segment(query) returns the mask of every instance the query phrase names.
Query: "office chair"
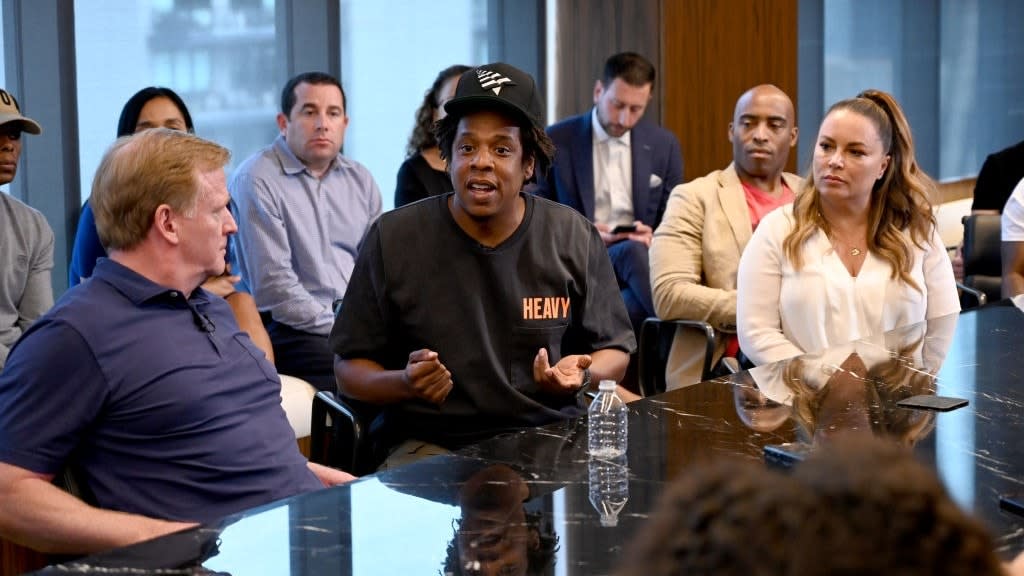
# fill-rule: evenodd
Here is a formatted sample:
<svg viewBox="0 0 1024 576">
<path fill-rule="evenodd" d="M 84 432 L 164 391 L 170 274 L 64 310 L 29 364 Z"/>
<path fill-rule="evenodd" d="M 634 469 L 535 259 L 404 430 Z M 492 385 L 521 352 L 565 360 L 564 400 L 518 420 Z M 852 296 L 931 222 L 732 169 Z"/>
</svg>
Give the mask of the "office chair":
<svg viewBox="0 0 1024 576">
<path fill-rule="evenodd" d="M 371 441 L 370 428 L 381 412 L 380 407 L 344 397 L 337 393 L 319 390 L 313 398 L 311 418 L 310 461 L 340 469 L 355 475 L 371 474 L 384 457 L 377 442 Z M 342 307 L 342 298 L 333 302 L 333 310 L 336 318 Z"/>
<path fill-rule="evenodd" d="M 73 464 L 68 464 L 51 480 L 54 485 L 75 497 L 90 505 L 96 506 L 98 503 L 93 493 L 85 481 L 84 474 L 80 468 Z"/>
<path fill-rule="evenodd" d="M 1001 250 L 1001 216 L 997 214 L 973 214 L 964 217 L 963 259 L 964 279 L 963 285 L 967 288 L 982 292 L 989 303 L 1001 300 L 1002 273 Z"/>
<path fill-rule="evenodd" d="M 641 392 L 647 397 L 664 392 L 666 388 L 666 379 L 665 375 L 667 360 L 677 329 L 697 330 L 705 336 L 705 351 L 701 381 L 712 378 L 712 363 L 716 345 L 714 328 L 708 322 L 684 320 L 662 320 L 651 316 L 642 323 L 639 350 L 639 376 Z"/>
<path fill-rule="evenodd" d="M 341 469 L 352 474 L 359 475 L 371 472 L 376 468 L 367 456 L 369 423 L 351 405 L 334 393 L 320 390 L 313 398 L 311 420 L 310 461 L 320 464 Z"/>
</svg>

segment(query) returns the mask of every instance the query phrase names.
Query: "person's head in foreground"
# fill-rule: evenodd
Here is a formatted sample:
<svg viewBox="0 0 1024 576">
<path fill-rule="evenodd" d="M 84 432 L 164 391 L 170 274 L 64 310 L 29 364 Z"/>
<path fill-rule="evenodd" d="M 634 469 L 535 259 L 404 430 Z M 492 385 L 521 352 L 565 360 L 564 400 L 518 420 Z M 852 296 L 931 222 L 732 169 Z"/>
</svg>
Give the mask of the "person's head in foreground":
<svg viewBox="0 0 1024 576">
<path fill-rule="evenodd" d="M 851 438 L 834 442 L 829 450 L 813 454 L 787 474 L 752 462 L 728 461 L 694 469 L 672 485 L 664 495 L 658 511 L 630 547 L 618 574 L 658 576 L 674 574 L 833 576 L 871 574 L 902 575 L 1001 575 L 1005 571 L 994 551 L 993 540 L 979 522 L 965 513 L 953 502 L 934 473 L 916 460 L 903 447 L 873 439 Z"/>
</svg>

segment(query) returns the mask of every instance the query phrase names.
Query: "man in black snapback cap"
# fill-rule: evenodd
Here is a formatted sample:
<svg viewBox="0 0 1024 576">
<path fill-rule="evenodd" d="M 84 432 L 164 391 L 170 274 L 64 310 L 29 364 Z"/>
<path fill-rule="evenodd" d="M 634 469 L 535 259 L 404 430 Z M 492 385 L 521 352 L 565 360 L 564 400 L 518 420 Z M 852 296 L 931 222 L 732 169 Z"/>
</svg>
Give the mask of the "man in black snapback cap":
<svg viewBox="0 0 1024 576">
<path fill-rule="evenodd" d="M 344 395 L 385 406 L 379 443 L 389 450 L 388 466 L 457 448 L 505 430 L 544 424 L 581 414 L 580 392 L 601 379 L 620 380 L 636 344 L 603 242 L 594 227 L 574 210 L 522 192 L 525 184 L 550 167 L 554 147 L 544 131 L 540 91 L 530 75 L 508 64 L 495 63 L 468 70 L 460 79 L 455 97 L 444 105 L 448 115 L 434 128 L 455 192 L 411 204 L 383 215 L 367 233 L 331 337 L 339 388 Z"/>
</svg>

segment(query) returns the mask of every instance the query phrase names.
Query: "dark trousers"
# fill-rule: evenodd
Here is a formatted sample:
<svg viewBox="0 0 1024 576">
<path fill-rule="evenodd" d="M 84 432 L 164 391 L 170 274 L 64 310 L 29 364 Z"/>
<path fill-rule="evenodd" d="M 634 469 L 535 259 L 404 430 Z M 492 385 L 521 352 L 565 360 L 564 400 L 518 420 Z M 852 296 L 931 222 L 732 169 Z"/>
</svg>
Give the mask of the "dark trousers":
<svg viewBox="0 0 1024 576">
<path fill-rule="evenodd" d="M 328 337 L 297 330 L 275 321 L 270 321 L 266 326 L 274 351 L 276 368 L 279 373 L 294 376 L 307 381 L 320 390 L 336 392 L 337 388 L 333 367 L 334 355 L 328 344 Z"/>
<path fill-rule="evenodd" d="M 642 324 L 647 317 L 655 316 L 651 290 L 648 248 L 643 243 L 631 240 L 625 240 L 608 246 L 608 252 L 617 281 L 636 337 L 638 341 Z"/>
</svg>

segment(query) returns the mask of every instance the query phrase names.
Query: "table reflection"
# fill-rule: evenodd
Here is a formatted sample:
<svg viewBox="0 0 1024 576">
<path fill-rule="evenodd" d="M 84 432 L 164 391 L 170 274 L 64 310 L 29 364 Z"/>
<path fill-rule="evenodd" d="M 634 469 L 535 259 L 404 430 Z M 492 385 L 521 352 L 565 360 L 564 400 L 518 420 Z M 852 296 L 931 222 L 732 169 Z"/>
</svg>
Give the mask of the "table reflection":
<svg viewBox="0 0 1024 576">
<path fill-rule="evenodd" d="M 936 472 L 961 506 L 977 514 L 996 536 L 1000 553 L 1009 558 L 1024 550 L 1024 518 L 999 509 L 999 495 L 1024 490 L 1024 344 L 1024 314 L 1012 307 L 991 308 L 908 327 L 811 355 L 673 391 L 629 405 L 629 445 L 625 459 L 613 467 L 588 458 L 586 419 L 569 421 L 501 436 L 464 450 L 365 478 L 349 485 L 311 493 L 229 518 L 217 525 L 88 558 L 76 564 L 87 569 L 53 568 L 50 572 L 201 574 L 205 573 L 258 574 L 614 574 L 626 545 L 648 524 L 666 487 L 684 472 L 728 458 L 738 458 L 756 466 L 763 462 L 765 445 L 794 444 L 827 450 L 842 433 L 877 436 L 912 445 L 915 455 Z M 895 407 L 898 398 L 923 393 L 964 397 L 970 405 L 943 414 Z"/>
<path fill-rule="evenodd" d="M 415 467 L 395 469 L 386 476 L 385 483 L 392 490 L 435 502 L 457 506 L 460 514 L 452 522 L 452 531 L 445 553 L 441 573 L 447 575 L 537 575 L 553 573 L 559 539 L 554 527 L 550 507 L 544 498 L 561 486 L 526 468 L 456 456 L 448 456 L 424 462 Z M 429 482 L 424 482 L 424 478 L 434 478 Z"/>
<path fill-rule="evenodd" d="M 774 431 L 789 419 L 794 423 L 798 442 L 811 446 L 825 444 L 840 436 L 863 434 L 883 437 L 911 447 L 931 432 L 935 425 L 935 412 L 900 407 L 896 403 L 912 396 L 936 393 L 938 373 L 951 343 L 958 316 L 951 316 L 916 325 L 875 338 L 869 338 L 751 370 L 748 376 L 754 387 L 739 385 L 734 391 L 736 408 L 741 420 L 756 431 Z"/>
</svg>

